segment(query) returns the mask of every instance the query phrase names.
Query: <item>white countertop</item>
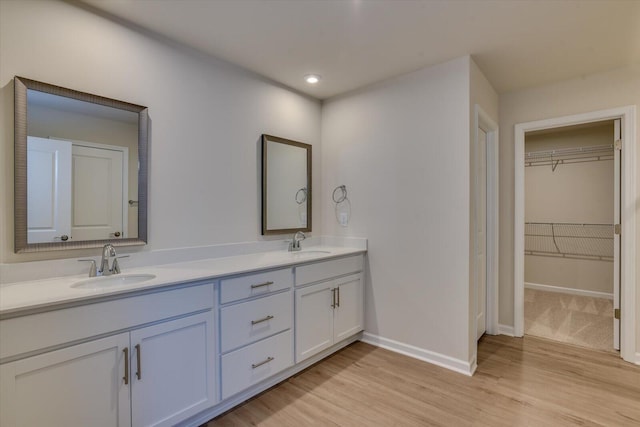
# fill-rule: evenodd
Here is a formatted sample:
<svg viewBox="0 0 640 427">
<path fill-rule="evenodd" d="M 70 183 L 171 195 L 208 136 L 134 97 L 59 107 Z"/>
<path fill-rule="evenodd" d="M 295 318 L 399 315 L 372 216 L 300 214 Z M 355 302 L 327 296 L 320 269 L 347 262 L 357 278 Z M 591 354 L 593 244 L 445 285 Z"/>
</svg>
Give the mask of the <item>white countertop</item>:
<svg viewBox="0 0 640 427">
<path fill-rule="evenodd" d="M 73 284 L 88 279 L 87 275 L 68 276 L 39 280 L 6 284 L 0 287 L 0 317 L 19 315 L 21 311 L 29 311 L 37 309 L 52 308 L 59 305 L 75 302 L 101 298 L 143 290 L 194 281 L 212 279 L 266 269 L 289 266 L 353 254 L 364 253 L 364 249 L 358 248 L 323 246 L 315 246 L 304 249 L 300 252 L 274 251 L 185 262 L 127 269 L 123 268 L 122 275 L 145 274 L 154 274 L 155 278 L 140 283 L 121 285 L 116 285 L 95 289 L 72 288 Z"/>
</svg>

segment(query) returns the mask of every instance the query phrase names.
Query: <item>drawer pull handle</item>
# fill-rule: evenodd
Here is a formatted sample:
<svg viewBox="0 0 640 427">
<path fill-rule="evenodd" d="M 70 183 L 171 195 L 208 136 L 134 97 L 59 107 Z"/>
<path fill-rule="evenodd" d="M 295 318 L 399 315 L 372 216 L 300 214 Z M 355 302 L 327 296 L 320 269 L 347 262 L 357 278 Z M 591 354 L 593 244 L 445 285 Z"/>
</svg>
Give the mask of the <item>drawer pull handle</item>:
<svg viewBox="0 0 640 427">
<path fill-rule="evenodd" d="M 257 284 L 255 284 L 251 285 L 251 289 L 255 289 L 271 285 L 275 282 L 272 281 L 268 281 L 263 283 Z"/>
<path fill-rule="evenodd" d="M 337 301 L 336 306 L 339 307 L 340 307 L 340 288 L 338 288 L 340 287 L 336 288 L 337 296 Z"/>
<path fill-rule="evenodd" d="M 331 308 L 335 309 L 336 307 L 336 288 L 332 288 L 334 289 L 331 289 L 332 295 L 332 301 Z"/>
<path fill-rule="evenodd" d="M 255 364 L 252 364 L 252 369 L 256 369 L 257 368 L 274 360 L 274 357 L 268 357 L 265 360 Z"/>
<path fill-rule="evenodd" d="M 273 315 L 269 315 L 261 319 L 257 320 L 253 320 L 251 321 L 251 325 L 254 325 L 268 321 L 274 318 L 274 316 Z"/>
<path fill-rule="evenodd" d="M 124 375 L 123 379 L 125 385 L 128 385 L 129 371 L 129 349 L 130 348 L 126 347 L 123 349 L 124 355 Z"/>
<path fill-rule="evenodd" d="M 141 348 L 140 344 L 136 344 L 135 347 L 136 351 L 137 365 L 137 370 L 136 375 L 138 380 L 141 380 Z"/>
</svg>

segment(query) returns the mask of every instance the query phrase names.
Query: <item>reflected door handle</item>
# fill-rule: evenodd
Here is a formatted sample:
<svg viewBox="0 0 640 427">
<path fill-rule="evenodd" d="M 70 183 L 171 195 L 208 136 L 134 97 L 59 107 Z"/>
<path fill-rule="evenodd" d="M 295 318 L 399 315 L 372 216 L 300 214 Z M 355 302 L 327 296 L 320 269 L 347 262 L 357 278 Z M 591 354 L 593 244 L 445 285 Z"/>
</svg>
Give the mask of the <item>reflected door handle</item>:
<svg viewBox="0 0 640 427">
<path fill-rule="evenodd" d="M 55 236 L 54 239 L 55 240 L 60 240 L 64 242 L 65 241 L 69 240 L 69 236 L 67 235 L 63 235 L 59 236 Z"/>
</svg>

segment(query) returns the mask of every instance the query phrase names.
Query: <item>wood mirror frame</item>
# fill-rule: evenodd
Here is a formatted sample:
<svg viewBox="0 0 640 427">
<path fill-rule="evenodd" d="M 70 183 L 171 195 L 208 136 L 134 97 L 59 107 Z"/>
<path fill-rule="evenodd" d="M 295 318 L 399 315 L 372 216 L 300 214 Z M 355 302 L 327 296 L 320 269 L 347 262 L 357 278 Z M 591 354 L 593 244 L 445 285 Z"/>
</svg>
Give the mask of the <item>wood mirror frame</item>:
<svg viewBox="0 0 640 427">
<path fill-rule="evenodd" d="M 14 163 L 14 195 L 14 249 L 16 253 L 36 252 L 101 247 L 108 242 L 116 246 L 146 245 L 148 239 L 147 220 L 148 148 L 149 144 L 148 135 L 148 111 L 146 107 L 57 86 L 17 76 L 14 79 L 14 142 L 15 146 Z M 27 205 L 27 97 L 28 89 L 128 111 L 138 114 L 138 230 L 137 237 L 114 239 L 93 240 L 38 243 L 28 243 Z"/>
<path fill-rule="evenodd" d="M 274 136 L 263 134 L 262 137 L 262 235 L 269 235 L 293 233 L 298 231 L 309 232 L 312 230 L 312 146 L 307 144 Z M 283 227 L 269 228 L 268 207 L 269 201 L 268 186 L 269 176 L 268 165 L 269 151 L 267 148 L 268 142 L 273 142 L 297 147 L 306 150 L 306 187 L 302 188 L 305 192 L 306 212 L 306 226 L 298 227 Z M 299 193 L 296 193 L 296 202 Z"/>
</svg>

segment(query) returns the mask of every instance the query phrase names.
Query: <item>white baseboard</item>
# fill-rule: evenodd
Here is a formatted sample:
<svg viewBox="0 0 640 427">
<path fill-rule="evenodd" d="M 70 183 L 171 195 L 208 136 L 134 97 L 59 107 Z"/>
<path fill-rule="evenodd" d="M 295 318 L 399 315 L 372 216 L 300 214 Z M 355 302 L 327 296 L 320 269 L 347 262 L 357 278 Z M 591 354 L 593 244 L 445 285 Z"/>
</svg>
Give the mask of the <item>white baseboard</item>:
<svg viewBox="0 0 640 427">
<path fill-rule="evenodd" d="M 499 324 L 498 327 L 498 333 L 501 335 L 505 335 L 513 337 L 515 336 L 514 329 L 514 327 L 509 325 Z"/>
<path fill-rule="evenodd" d="M 474 363 L 465 361 L 417 347 L 368 333 L 364 331 L 361 341 L 379 347 L 417 359 L 466 375 L 471 376 L 475 370 Z"/>
<path fill-rule="evenodd" d="M 611 293 L 593 291 L 571 288 L 555 286 L 525 282 L 525 288 L 549 292 L 553 292 L 560 293 L 583 296 L 594 297 L 598 298 L 613 299 L 613 294 Z"/>
<path fill-rule="evenodd" d="M 468 375 L 473 376 L 478 366 L 477 363 L 477 355 L 478 354 L 474 355 L 472 360 L 469 365 L 470 365 L 470 371 Z"/>
</svg>

